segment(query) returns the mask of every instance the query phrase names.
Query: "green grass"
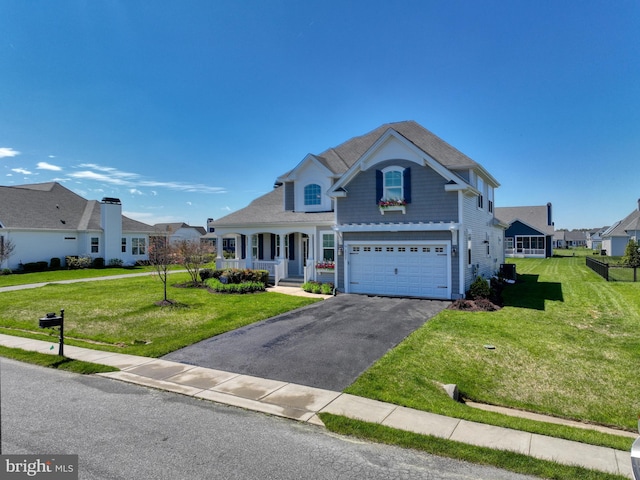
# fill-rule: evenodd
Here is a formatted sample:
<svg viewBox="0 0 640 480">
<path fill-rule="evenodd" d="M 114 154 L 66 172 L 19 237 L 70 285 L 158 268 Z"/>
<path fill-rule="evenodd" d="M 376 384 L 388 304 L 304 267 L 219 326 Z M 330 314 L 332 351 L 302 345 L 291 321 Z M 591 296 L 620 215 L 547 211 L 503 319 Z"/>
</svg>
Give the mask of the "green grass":
<svg viewBox="0 0 640 480">
<path fill-rule="evenodd" d="M 59 270 L 33 273 L 0 275 L 0 287 L 53 282 L 66 280 L 103 277 L 125 274 L 153 272 L 153 267 L 128 267 L 126 268 L 81 269 L 77 270 Z"/>
<path fill-rule="evenodd" d="M 81 361 L 59 356 L 28 351 L 16 348 L 11 348 L 0 346 L 0 356 L 28 363 L 61 370 L 82 374 L 91 374 L 118 371 L 118 369 L 110 366 Z"/>
<path fill-rule="evenodd" d="M 504 291 L 505 307 L 497 312 L 467 312 L 446 310 L 429 321 L 381 359 L 345 391 L 352 394 L 451 416 L 628 450 L 632 441 L 627 438 L 531 421 L 473 409 L 450 400 L 438 384 L 455 383 L 464 397 L 477 402 L 504 406 L 634 431 L 640 406 L 640 377 L 636 374 L 640 356 L 638 341 L 640 321 L 640 283 L 607 283 L 585 266 L 583 255 L 545 259 L 520 259 L 516 260 L 519 282 Z M 489 344 L 496 346 L 494 350 L 484 348 Z"/>
<path fill-rule="evenodd" d="M 38 329 L 38 319 L 46 313 L 65 309 L 65 344 L 153 357 L 157 357 L 215 335 L 313 303 L 316 299 L 297 297 L 268 292 L 243 295 L 212 294 L 203 289 L 168 287 L 168 297 L 177 303 L 173 306 L 161 307 L 155 304 L 163 298 L 162 282 L 151 277 L 130 278 L 68 284 L 53 284 L 35 289 L 0 293 L 0 333 L 4 333 L 42 339 L 57 340 L 57 329 Z M 188 274 L 176 273 L 169 277 L 170 285 L 189 281 Z"/>
<path fill-rule="evenodd" d="M 541 478 L 569 480 L 621 480 L 627 477 L 587 469 L 580 467 L 562 465 L 554 462 L 537 459 L 517 453 L 490 449 L 457 442 L 436 437 L 423 435 L 391 428 L 384 426 L 346 418 L 325 413 L 320 413 L 321 419 L 329 430 L 345 435 L 413 449 L 444 457 L 459 459 L 482 465 L 488 465 L 526 475 L 534 475 Z"/>
</svg>

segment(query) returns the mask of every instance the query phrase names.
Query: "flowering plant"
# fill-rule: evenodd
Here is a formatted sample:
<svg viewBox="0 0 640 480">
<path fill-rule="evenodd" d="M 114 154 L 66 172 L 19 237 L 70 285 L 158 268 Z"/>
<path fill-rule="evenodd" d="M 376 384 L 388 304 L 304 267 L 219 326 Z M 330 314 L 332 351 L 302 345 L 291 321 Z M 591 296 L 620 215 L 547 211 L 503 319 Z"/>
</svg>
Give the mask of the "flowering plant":
<svg viewBox="0 0 640 480">
<path fill-rule="evenodd" d="M 316 263 L 316 269 L 335 269 L 335 262 L 326 260 L 321 262 Z"/>
<path fill-rule="evenodd" d="M 403 199 L 383 199 L 378 202 L 378 206 L 382 208 L 388 207 L 399 206 L 406 206 L 407 202 Z"/>
</svg>

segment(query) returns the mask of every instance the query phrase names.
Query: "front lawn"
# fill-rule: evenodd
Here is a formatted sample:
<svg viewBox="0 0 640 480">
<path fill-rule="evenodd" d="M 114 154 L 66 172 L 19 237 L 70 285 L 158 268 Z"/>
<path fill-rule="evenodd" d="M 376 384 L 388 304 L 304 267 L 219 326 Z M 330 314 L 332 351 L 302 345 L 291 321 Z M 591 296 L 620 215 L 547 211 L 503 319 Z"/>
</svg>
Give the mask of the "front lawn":
<svg viewBox="0 0 640 480">
<path fill-rule="evenodd" d="M 470 312 L 446 310 L 428 322 L 380 360 L 347 389 L 349 393 L 452 416 L 546 433 L 592 443 L 629 448 L 631 440 L 607 439 L 591 432 L 563 433 L 564 427 L 539 426 L 534 422 L 506 419 L 501 415 L 481 412 L 450 400 L 438 384 L 457 384 L 462 396 L 477 402 L 500 405 L 634 431 L 640 409 L 640 376 L 636 373 L 640 360 L 640 283 L 608 283 L 586 267 L 583 255 L 543 259 L 516 259 L 519 282 L 504 291 L 505 308 L 496 312 Z"/>
<path fill-rule="evenodd" d="M 204 289 L 169 287 L 167 296 L 178 303 L 174 306 L 160 307 L 155 304 L 163 298 L 162 283 L 150 276 L 94 282 L 85 282 L 65 285 L 54 284 L 35 289 L 0 293 L 0 333 L 27 336 L 57 342 L 57 329 L 42 330 L 38 328 L 38 319 L 48 312 L 57 312 L 65 308 L 65 344 L 152 357 L 158 357 L 180 348 L 221 333 L 313 303 L 316 299 L 291 296 L 268 292 L 242 295 L 232 294 L 213 294 Z M 169 276 L 169 284 L 180 284 L 189 280 L 188 274 L 176 273 Z"/>
</svg>

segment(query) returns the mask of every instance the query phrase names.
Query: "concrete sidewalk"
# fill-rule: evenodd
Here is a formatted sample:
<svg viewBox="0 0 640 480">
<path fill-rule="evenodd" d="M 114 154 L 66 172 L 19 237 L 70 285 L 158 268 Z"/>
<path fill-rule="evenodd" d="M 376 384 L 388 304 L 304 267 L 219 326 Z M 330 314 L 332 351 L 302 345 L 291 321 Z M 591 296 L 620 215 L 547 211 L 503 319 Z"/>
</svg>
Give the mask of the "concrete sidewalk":
<svg viewBox="0 0 640 480">
<path fill-rule="evenodd" d="M 70 358 L 109 365 L 120 369 L 120 371 L 98 375 L 105 377 L 212 401 L 223 404 L 323 426 L 318 413 L 325 412 L 384 425 L 394 428 L 489 448 L 512 451 L 533 457 L 621 475 L 632 478 L 629 452 L 616 450 L 448 417 L 337 392 L 206 368 L 163 360 L 94 350 L 65 345 L 65 355 Z M 0 334 L 0 345 L 45 353 L 57 353 L 57 343 L 29 339 Z"/>
</svg>

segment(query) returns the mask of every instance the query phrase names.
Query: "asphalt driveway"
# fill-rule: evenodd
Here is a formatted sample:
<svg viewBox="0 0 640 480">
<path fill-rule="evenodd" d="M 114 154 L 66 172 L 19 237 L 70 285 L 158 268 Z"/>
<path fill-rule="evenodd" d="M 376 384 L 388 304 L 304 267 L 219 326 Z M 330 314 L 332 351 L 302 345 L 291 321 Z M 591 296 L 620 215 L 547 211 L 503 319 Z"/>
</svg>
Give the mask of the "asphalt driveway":
<svg viewBox="0 0 640 480">
<path fill-rule="evenodd" d="M 300 309 L 290 312 L 208 339 L 166 355 L 164 359 L 210 368 L 294 383 L 336 391 L 342 391 L 377 360 L 411 333 L 447 306 L 449 302 L 441 301 L 342 294 Z"/>
</svg>

